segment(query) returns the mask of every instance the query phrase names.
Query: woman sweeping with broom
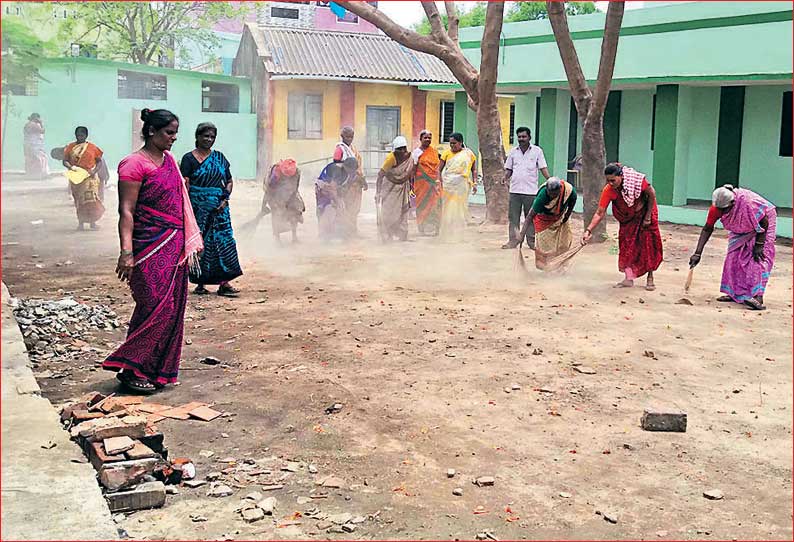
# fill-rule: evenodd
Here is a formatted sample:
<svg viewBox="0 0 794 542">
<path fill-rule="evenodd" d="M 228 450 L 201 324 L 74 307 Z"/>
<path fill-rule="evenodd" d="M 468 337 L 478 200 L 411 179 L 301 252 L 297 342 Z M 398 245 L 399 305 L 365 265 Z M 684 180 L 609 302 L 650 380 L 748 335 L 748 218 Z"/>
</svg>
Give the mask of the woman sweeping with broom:
<svg viewBox="0 0 794 542">
<path fill-rule="evenodd" d="M 658 211 L 655 191 L 643 173 L 618 163 L 610 163 L 604 168 L 607 183 L 602 192 L 597 211 L 585 231 L 581 244 L 587 244 L 592 236 L 592 230 L 599 224 L 606 214 L 606 208 L 611 202 L 613 215 L 619 223 L 619 253 L 618 264 L 619 270 L 625 274 L 625 279 L 613 286 L 617 288 L 628 288 L 633 286 L 635 279 L 647 274 L 645 290 L 655 290 L 653 271 L 657 270 L 663 259 L 662 242 L 658 222 Z"/>
<path fill-rule="evenodd" d="M 551 177 L 539 190 L 532 207 L 525 221 L 518 239 L 524 240 L 530 223 L 534 223 L 535 229 L 535 264 L 537 269 L 548 271 L 556 271 L 562 268 L 568 258 L 560 258 L 570 251 L 573 238 L 569 220 L 577 200 L 577 194 L 573 185 L 556 177 Z"/>
</svg>

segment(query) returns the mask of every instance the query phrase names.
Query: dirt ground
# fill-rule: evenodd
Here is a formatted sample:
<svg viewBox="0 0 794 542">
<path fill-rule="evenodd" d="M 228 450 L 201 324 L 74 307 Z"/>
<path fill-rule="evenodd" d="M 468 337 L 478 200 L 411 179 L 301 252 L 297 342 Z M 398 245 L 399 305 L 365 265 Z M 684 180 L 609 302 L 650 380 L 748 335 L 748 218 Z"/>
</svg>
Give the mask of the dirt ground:
<svg viewBox="0 0 794 542">
<path fill-rule="evenodd" d="M 182 488 L 162 509 L 133 513 L 119 523 L 133 538 L 233 539 L 470 539 L 487 530 L 497 539 L 792 539 L 792 248 L 780 246 L 763 314 L 716 302 L 726 236 L 719 231 L 707 248 L 689 295 L 693 306 L 678 304 L 698 228 L 663 225 L 665 260 L 657 276 L 657 291 L 611 289 L 618 276 L 613 242 L 583 249 L 565 277 L 547 277 L 532 268 L 526 279 L 514 272 L 513 252 L 503 251 L 504 227 L 471 225 L 464 245 L 445 245 L 414 235 L 410 243 L 381 246 L 376 240 L 371 190 L 360 221 L 362 238 L 349 244 L 322 245 L 317 241 L 313 196 L 306 190 L 307 211 L 298 246 L 275 247 L 266 218 L 254 234 L 237 234 L 244 275 L 236 284 L 245 291 L 239 299 L 190 296 L 180 383 L 150 400 L 171 404 L 202 400 L 235 415 L 210 422 L 167 420 L 159 423 L 172 456 L 194 458 L 200 477 L 225 467 L 218 458 L 255 459 L 278 468 L 286 460 L 302 462 L 297 473 L 284 472 L 283 489 L 265 494 L 279 499 L 275 516 L 247 525 L 234 510 L 257 485 L 236 488 L 231 498 L 209 498 L 205 488 Z M 128 289 L 112 275 L 118 252 L 114 190 L 109 193 L 100 232 L 76 232 L 73 207 L 62 179 L 31 183 L 7 176 L 2 183 L 3 278 L 14 296 L 55 298 L 69 294 L 86 303 L 109 303 L 125 322 L 133 309 Z M 90 390 L 114 391 L 116 379 L 95 367 L 125 333 L 97 331 L 90 343 L 101 351 L 76 363 L 50 362 L 34 370 L 69 370 L 68 378 L 40 380 L 43 392 L 56 404 Z M 688 412 L 687 433 L 645 433 L 638 424 L 643 408 L 654 405 Z M 310 508 L 365 517 L 354 533 L 328 533 L 304 513 Z M 236 227 L 259 210 L 260 186 L 239 182 L 231 204 Z M 306 504 L 297 503 L 324 492 L 314 484 L 330 474 L 344 479 L 344 486 Z M 494 487 L 476 487 L 472 478 L 494 476 Z M 227 366 L 199 364 L 204 356 L 218 356 Z M 724 500 L 707 500 L 703 491 L 721 489 Z M 342 412 L 326 415 L 325 407 L 342 402 Z M 576 372 L 575 363 L 595 369 L 595 375 Z M 618 516 L 615 525 L 596 512 Z M 208 521 L 193 522 L 190 514 L 204 515 Z"/>
</svg>

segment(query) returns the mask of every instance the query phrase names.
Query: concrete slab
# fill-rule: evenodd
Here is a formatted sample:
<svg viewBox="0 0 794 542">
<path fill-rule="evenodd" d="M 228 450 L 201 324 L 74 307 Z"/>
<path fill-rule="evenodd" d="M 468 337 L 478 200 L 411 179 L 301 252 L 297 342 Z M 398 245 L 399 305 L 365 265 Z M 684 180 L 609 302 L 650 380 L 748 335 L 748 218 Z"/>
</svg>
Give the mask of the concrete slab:
<svg viewBox="0 0 794 542">
<path fill-rule="evenodd" d="M 40 396 L 40 391 L 33 376 L 21 334 L 8 304 L 9 296 L 6 286 L 2 284 L 2 485 L 0 493 L 2 500 L 2 529 L 0 538 L 4 540 L 99 540 L 118 539 L 118 533 L 96 479 L 95 472 L 89 463 L 79 464 L 71 460 L 84 458 L 78 446 L 70 440 L 67 432 L 62 429 L 57 413 L 49 401 Z"/>
</svg>

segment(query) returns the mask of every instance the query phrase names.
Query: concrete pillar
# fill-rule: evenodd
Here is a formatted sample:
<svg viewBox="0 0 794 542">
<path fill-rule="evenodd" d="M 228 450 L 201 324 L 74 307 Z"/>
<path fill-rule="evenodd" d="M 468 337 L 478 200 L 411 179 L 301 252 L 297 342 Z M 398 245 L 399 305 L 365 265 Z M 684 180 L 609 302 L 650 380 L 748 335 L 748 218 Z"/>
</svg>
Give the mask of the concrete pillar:
<svg viewBox="0 0 794 542">
<path fill-rule="evenodd" d="M 653 172 L 651 180 L 656 192 L 658 203 L 662 205 L 673 205 L 673 200 L 675 172 L 676 171 L 678 123 L 679 97 L 679 85 L 658 85 L 656 91 L 656 107 L 655 116 Z"/>
<path fill-rule="evenodd" d="M 553 162 L 555 154 L 555 149 L 557 137 L 557 119 L 558 115 L 557 100 L 558 89 L 542 89 L 540 95 L 541 99 L 539 133 L 533 135 L 533 142 L 542 147 L 545 156 L 549 165 L 553 167 Z"/>
<path fill-rule="evenodd" d="M 455 92 L 455 98 L 454 121 L 454 131 L 462 133 L 464 137 L 465 145 L 469 148 L 476 154 L 478 154 L 478 142 L 476 116 L 474 112 L 469 109 L 468 104 L 468 98 L 466 92 Z"/>
<path fill-rule="evenodd" d="M 353 127 L 355 126 L 355 83 L 348 81 L 343 81 L 340 85 L 340 127 L 348 126 Z"/>
<path fill-rule="evenodd" d="M 419 141 L 419 133 L 424 129 L 428 129 L 426 116 L 427 108 L 427 92 L 422 91 L 415 87 L 411 87 L 412 91 L 412 140 L 409 140 L 409 148 L 413 145 L 418 145 Z"/>
</svg>

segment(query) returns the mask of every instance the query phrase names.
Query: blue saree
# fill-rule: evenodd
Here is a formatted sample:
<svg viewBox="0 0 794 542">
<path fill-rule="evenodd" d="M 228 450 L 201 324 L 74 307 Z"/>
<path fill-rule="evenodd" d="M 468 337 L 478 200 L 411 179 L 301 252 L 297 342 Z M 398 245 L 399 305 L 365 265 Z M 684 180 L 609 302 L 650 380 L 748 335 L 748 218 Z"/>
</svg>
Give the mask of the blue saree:
<svg viewBox="0 0 794 542">
<path fill-rule="evenodd" d="M 193 210 L 204 241 L 204 250 L 200 259 L 201 274 L 189 273 L 190 282 L 198 284 L 220 284 L 233 280 L 243 274 L 240 266 L 231 223 L 229 206 L 219 207 L 224 201 L 228 200 L 227 184 L 232 178 L 229 162 L 222 153 L 213 150 L 206 159 L 200 164 L 191 151 L 183 156 L 180 168 L 182 175 L 189 179 L 189 194 Z"/>
</svg>

